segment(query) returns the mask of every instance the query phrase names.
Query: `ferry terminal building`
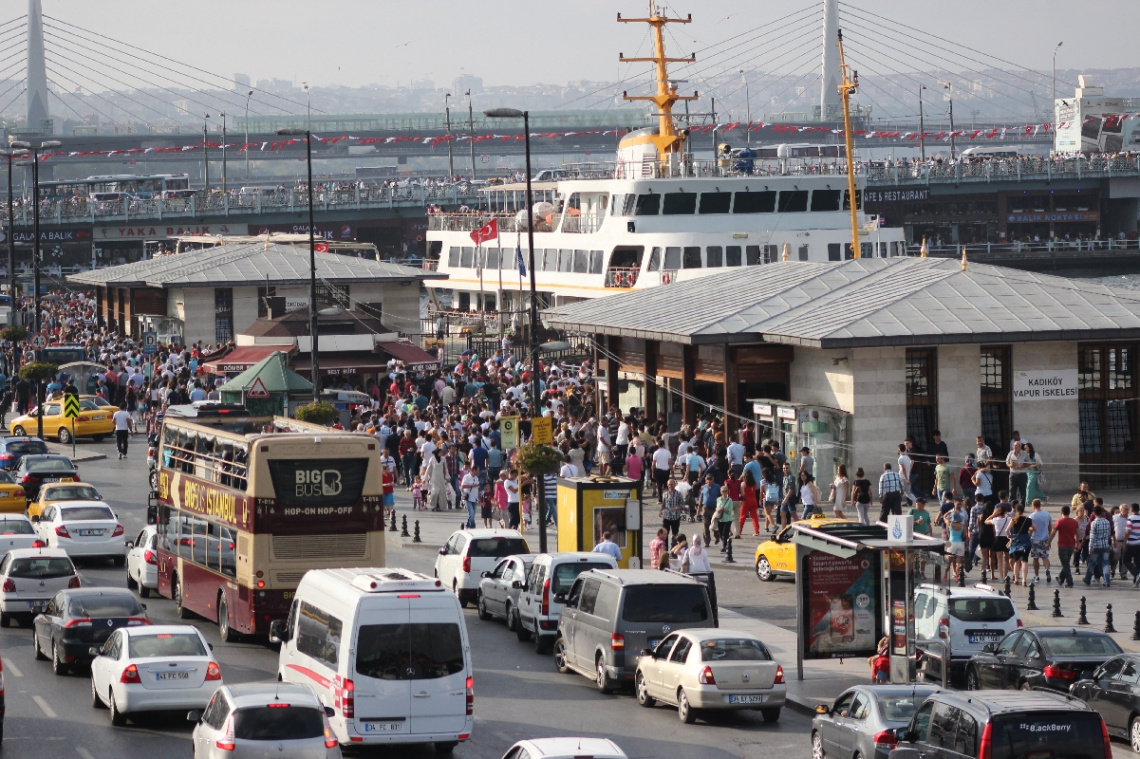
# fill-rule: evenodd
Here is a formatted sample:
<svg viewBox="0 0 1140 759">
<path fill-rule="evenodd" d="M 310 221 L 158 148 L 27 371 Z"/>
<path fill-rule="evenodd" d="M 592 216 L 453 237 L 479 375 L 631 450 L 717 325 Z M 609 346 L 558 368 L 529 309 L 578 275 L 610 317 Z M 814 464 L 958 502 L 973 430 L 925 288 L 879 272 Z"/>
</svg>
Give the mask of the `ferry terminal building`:
<svg viewBox="0 0 1140 759">
<path fill-rule="evenodd" d="M 1140 331 L 1140 293 L 1088 282 L 1006 268 L 933 258 L 852 259 L 841 263 L 780 262 L 562 306 L 543 313 L 547 326 L 593 335 L 611 399 L 616 391 L 623 407 L 646 406 L 651 417 L 665 413 L 673 430 L 708 407 L 728 408 L 730 431 L 743 420 L 758 425 L 758 439 L 776 437 L 788 453 L 806 444 L 813 449 L 821 488 L 829 484 L 839 463 L 847 464 L 850 476 L 860 465 L 875 482 L 884 462 L 895 462 L 897 445 L 909 436 L 925 448 L 938 428 L 956 466 L 975 448 L 975 436 L 983 434 L 995 457 L 1004 461 L 1013 429 L 1034 445 L 1045 464 L 1048 491 L 1064 502 L 1082 478 L 1094 488 L 1140 486 L 1140 449 L 1137 445 Z"/>
</svg>

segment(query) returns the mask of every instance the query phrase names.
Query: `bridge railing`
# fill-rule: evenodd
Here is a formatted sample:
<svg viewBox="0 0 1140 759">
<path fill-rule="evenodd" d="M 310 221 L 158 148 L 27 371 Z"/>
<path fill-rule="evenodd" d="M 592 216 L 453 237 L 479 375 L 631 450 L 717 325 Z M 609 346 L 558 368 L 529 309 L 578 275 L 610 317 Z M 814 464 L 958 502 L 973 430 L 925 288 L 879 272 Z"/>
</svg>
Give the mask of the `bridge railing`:
<svg viewBox="0 0 1140 759">
<path fill-rule="evenodd" d="M 1140 251 L 1140 240 L 1133 239 L 1070 240 L 1060 239 L 1035 242 L 988 243 L 973 243 L 962 245 L 928 245 L 928 257 L 959 258 L 964 248 L 967 254 L 967 260 L 977 260 L 983 262 L 989 257 L 1005 259 L 1026 258 L 1085 256 L 1091 258 L 1116 256 L 1123 251 Z M 921 244 L 908 244 L 906 248 L 906 255 L 914 257 L 921 256 Z"/>
<path fill-rule="evenodd" d="M 862 171 L 871 185 L 897 185 L 942 183 L 1019 181 L 1127 177 L 1140 176 L 1140 156 L 1098 156 L 1091 158 L 1022 158 L 968 162 L 964 161 L 886 166 L 865 166 Z"/>
<path fill-rule="evenodd" d="M 41 223 L 59 223 L 100 222 L 111 223 L 198 217 L 280 213 L 301 211 L 308 207 L 307 189 L 291 189 L 244 195 L 239 192 L 197 194 L 187 198 L 141 198 L 113 201 L 95 201 L 85 198 L 52 199 L 40 201 L 39 211 Z M 313 195 L 314 206 L 323 212 L 353 209 L 374 209 L 436 205 L 458 205 L 479 202 L 478 194 L 470 188 L 453 186 L 360 187 L 320 188 Z M 21 202 L 14 209 L 14 217 L 17 224 L 29 225 L 33 222 L 34 210 L 31 202 Z M 7 215 L 0 208 L 0 218 Z"/>
</svg>

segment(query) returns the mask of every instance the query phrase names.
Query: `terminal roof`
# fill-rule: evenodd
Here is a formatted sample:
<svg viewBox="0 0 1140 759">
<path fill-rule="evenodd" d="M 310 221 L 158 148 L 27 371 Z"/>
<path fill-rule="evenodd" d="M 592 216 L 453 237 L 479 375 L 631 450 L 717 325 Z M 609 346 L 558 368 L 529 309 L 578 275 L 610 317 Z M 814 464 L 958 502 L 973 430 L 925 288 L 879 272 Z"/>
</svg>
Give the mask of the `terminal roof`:
<svg viewBox="0 0 1140 759">
<path fill-rule="evenodd" d="M 744 343 L 762 342 L 826 348 L 1030 341 L 1140 338 L 1140 292 L 1102 285 L 1095 282 L 972 263 L 965 270 L 959 260 L 926 258 L 855 259 L 837 263 L 783 262 L 728 270 L 686 281 L 574 303 L 544 312 L 544 321 L 553 328 L 691 344 Z"/>
</svg>

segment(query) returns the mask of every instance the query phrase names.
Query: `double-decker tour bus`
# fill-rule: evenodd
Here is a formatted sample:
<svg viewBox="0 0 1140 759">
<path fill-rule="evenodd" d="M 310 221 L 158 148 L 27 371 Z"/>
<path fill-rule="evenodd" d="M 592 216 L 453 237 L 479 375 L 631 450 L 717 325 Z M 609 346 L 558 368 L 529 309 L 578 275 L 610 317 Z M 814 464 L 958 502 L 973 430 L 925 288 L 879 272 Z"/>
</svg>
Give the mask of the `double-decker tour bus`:
<svg viewBox="0 0 1140 759">
<path fill-rule="evenodd" d="M 371 436 L 340 432 L 286 418 L 219 425 L 168 414 L 160 431 L 155 511 L 159 594 L 174 601 L 179 618 L 193 613 L 218 623 L 222 640 L 232 640 L 242 634 L 266 634 L 272 621 L 286 618 L 296 587 L 307 570 L 320 568 L 385 566 L 385 550 L 381 464 L 377 441 Z"/>
</svg>

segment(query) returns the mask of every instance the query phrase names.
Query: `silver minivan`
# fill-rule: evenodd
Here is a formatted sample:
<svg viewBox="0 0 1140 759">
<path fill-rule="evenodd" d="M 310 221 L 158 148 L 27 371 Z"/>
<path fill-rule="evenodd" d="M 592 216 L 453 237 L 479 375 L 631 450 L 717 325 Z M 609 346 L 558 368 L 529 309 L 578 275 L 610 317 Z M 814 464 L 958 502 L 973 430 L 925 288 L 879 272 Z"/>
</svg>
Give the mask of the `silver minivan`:
<svg viewBox="0 0 1140 759">
<path fill-rule="evenodd" d="M 616 560 L 607 554 L 596 552 L 558 552 L 538 555 L 531 565 L 519 596 L 514 629 L 519 640 L 525 641 L 533 636 L 536 653 L 549 654 L 557 635 L 562 605 L 556 599 L 569 593 L 577 577 L 584 572 L 594 569 L 617 569 Z"/>
<path fill-rule="evenodd" d="M 683 629 L 715 626 L 713 611 L 705 586 L 690 576 L 671 571 L 628 569 L 604 570 L 595 569 L 579 575 L 569 593 L 555 598 L 563 605 L 554 650 L 555 665 L 562 674 L 574 671 L 593 679 L 601 692 L 608 693 L 633 680 L 639 656 L 643 650 L 655 648 L 670 632 Z"/>
</svg>

